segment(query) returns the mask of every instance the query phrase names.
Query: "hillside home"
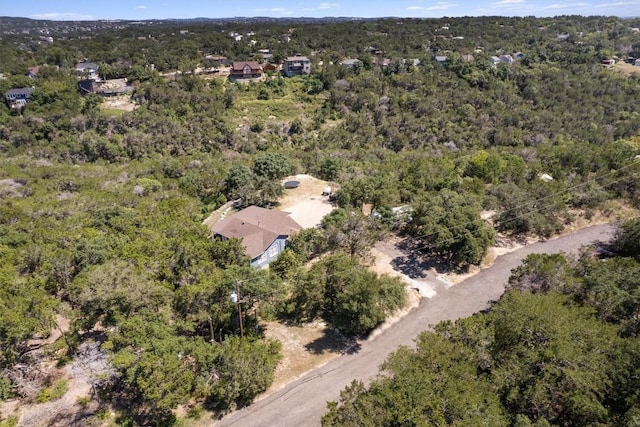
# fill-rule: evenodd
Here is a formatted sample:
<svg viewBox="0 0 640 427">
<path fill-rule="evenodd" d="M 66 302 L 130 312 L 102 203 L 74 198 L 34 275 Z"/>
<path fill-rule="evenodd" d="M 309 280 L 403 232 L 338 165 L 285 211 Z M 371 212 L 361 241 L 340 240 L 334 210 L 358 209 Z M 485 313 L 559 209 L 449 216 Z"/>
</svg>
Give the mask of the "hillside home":
<svg viewBox="0 0 640 427">
<path fill-rule="evenodd" d="M 448 56 L 442 55 L 438 55 L 434 56 L 435 61 L 443 65 L 447 63 L 448 61 Z"/>
<path fill-rule="evenodd" d="M 499 56 L 500 61 L 508 64 L 512 64 L 516 61 L 514 59 L 511 55 L 505 54 Z"/>
<path fill-rule="evenodd" d="M 310 61 L 307 57 L 303 56 L 292 56 L 286 58 L 283 63 L 283 74 L 288 77 L 290 77 L 303 74 L 307 75 L 311 73 L 311 68 Z"/>
<path fill-rule="evenodd" d="M 102 81 L 102 80 L 85 79 L 78 81 L 78 88 L 81 94 L 84 95 L 92 93 L 102 96 L 114 96 L 131 92 L 134 90 L 134 86 L 129 85 L 125 79 L 114 79 Z"/>
<path fill-rule="evenodd" d="M 357 66 L 362 66 L 362 61 L 361 61 L 358 59 L 346 59 L 342 61 L 341 60 L 340 65 L 344 66 L 348 68 L 353 68 Z"/>
<path fill-rule="evenodd" d="M 31 95 L 34 90 L 34 88 L 27 87 L 29 88 L 16 88 L 8 90 L 5 94 L 5 100 L 9 108 L 22 108 L 30 101 Z"/>
<path fill-rule="evenodd" d="M 264 63 L 262 67 L 265 72 L 269 71 L 270 72 L 276 72 L 280 70 L 280 66 L 279 64 L 269 63 Z"/>
<path fill-rule="evenodd" d="M 96 63 L 83 61 L 75 65 L 76 74 L 79 76 L 85 76 L 90 79 L 97 78 L 99 66 Z"/>
<path fill-rule="evenodd" d="M 290 237 L 299 232 L 302 228 L 297 222 L 290 218 L 289 213 L 281 211 L 267 209 L 255 206 L 251 206 L 221 220 L 212 227 L 213 236 L 225 240 L 233 238 L 241 240 L 242 245 L 251 259 L 251 266 L 258 268 L 265 267 L 284 250 Z"/>
<path fill-rule="evenodd" d="M 38 77 L 38 75 L 40 68 L 39 66 L 35 66 L 33 67 L 28 67 L 26 75 L 28 76 L 26 77 L 32 78 L 34 79 Z"/>
<path fill-rule="evenodd" d="M 230 73 L 230 80 L 255 79 L 263 77 L 263 69 L 261 65 L 256 61 L 234 61 L 231 68 Z"/>
<path fill-rule="evenodd" d="M 213 62 L 217 62 L 222 65 L 228 65 L 229 61 L 227 57 L 219 55 L 212 55 L 210 54 L 205 56 L 205 60 L 206 59 Z"/>
</svg>

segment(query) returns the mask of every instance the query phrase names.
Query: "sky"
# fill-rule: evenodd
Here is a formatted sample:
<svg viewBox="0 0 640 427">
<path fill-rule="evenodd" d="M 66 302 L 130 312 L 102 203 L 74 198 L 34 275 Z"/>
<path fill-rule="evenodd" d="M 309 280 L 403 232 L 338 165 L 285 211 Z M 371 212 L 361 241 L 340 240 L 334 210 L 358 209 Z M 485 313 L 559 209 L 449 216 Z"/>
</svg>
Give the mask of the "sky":
<svg viewBox="0 0 640 427">
<path fill-rule="evenodd" d="M 361 17 L 365 18 L 384 17 L 417 17 L 430 18 L 466 16 L 533 16 L 544 17 L 562 15 L 610 15 L 622 17 L 640 17 L 640 0 L 452 0 L 439 1 L 421 0 L 336 0 L 327 2 L 308 0 L 120 0 L 94 1 L 70 0 L 36 0 L 22 1 L 0 0 L 0 16 L 24 17 L 36 19 L 67 20 L 123 19 L 132 20 L 176 18 L 180 19 L 200 17 L 217 18 L 265 16 L 272 17 Z"/>
</svg>

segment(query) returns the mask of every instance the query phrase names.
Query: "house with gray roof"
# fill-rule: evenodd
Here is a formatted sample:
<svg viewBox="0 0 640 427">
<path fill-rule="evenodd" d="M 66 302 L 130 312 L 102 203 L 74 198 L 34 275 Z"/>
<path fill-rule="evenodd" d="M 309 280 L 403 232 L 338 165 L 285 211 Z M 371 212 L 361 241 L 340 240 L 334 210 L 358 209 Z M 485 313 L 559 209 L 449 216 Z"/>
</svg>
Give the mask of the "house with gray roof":
<svg viewBox="0 0 640 427">
<path fill-rule="evenodd" d="M 75 70 L 78 76 L 85 76 L 88 78 L 92 79 L 97 77 L 99 67 L 97 63 L 84 61 L 76 64 L 75 66 Z"/>
<path fill-rule="evenodd" d="M 4 94 L 6 103 L 9 108 L 22 108 L 30 101 L 31 95 L 35 88 L 29 87 L 23 88 L 14 88 L 9 90 Z"/>
<path fill-rule="evenodd" d="M 290 56 L 285 59 L 283 63 L 283 74 L 288 77 L 305 74 L 307 75 L 311 73 L 311 69 L 310 60 L 305 56 Z"/>
<path fill-rule="evenodd" d="M 214 225 L 211 230 L 214 237 L 218 237 L 224 240 L 235 238 L 240 239 L 246 252 L 250 257 L 252 266 L 258 268 L 265 267 L 284 250 L 290 237 L 302 229 L 300 225 L 290 217 L 290 213 L 276 210 L 271 210 L 255 206 L 251 206 L 223 219 Z"/>
<path fill-rule="evenodd" d="M 340 62 L 340 66 L 341 65 L 348 68 L 354 68 L 357 66 L 362 66 L 362 61 L 361 61 L 358 59 L 352 59 L 348 58 Z"/>
</svg>

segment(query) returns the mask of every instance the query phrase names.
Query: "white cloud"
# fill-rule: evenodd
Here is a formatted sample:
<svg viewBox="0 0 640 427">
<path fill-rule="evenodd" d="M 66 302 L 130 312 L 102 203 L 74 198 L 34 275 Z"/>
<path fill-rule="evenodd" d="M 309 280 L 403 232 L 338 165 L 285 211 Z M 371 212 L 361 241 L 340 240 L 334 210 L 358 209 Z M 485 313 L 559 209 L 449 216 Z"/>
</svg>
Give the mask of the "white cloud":
<svg viewBox="0 0 640 427">
<path fill-rule="evenodd" d="M 265 8 L 258 8 L 256 9 L 252 9 L 253 12 L 266 12 L 269 10 Z"/>
<path fill-rule="evenodd" d="M 562 9 L 580 7 L 588 6 L 588 4 L 584 3 L 567 3 L 563 4 L 552 4 L 545 7 L 543 8 L 546 9 Z"/>
<path fill-rule="evenodd" d="M 445 10 L 457 7 L 459 5 L 455 3 L 439 2 L 432 6 L 411 6 L 407 8 L 408 10 L 417 11 L 427 12 L 430 11 Z"/>
<path fill-rule="evenodd" d="M 144 5 L 141 5 L 137 6 L 137 9 L 147 9 L 148 7 Z"/>
<path fill-rule="evenodd" d="M 634 1 L 630 1 L 632 2 L 623 2 L 607 3 L 597 4 L 593 6 L 597 8 L 609 7 L 630 6 L 635 6 L 640 5 L 640 2 Z"/>
<path fill-rule="evenodd" d="M 43 13 L 33 14 L 29 17 L 33 19 L 52 20 L 95 20 L 96 18 L 91 15 L 69 12 L 53 12 L 51 13 Z"/>
<path fill-rule="evenodd" d="M 438 2 L 436 5 L 425 8 L 425 10 L 444 10 L 459 6 L 457 4 L 451 3 Z"/>
<path fill-rule="evenodd" d="M 525 0 L 503 0 L 496 2 L 492 3 L 492 7 L 498 7 L 516 5 L 520 4 L 525 3 Z"/>
<path fill-rule="evenodd" d="M 271 8 L 269 11 L 273 13 L 285 15 L 289 15 L 293 14 L 293 11 L 291 10 L 286 9 L 286 8 L 277 7 L 275 8 Z"/>
<path fill-rule="evenodd" d="M 318 5 L 318 9 L 328 9 L 340 7 L 338 3 L 330 3 L 326 2 L 324 3 L 320 3 L 322 4 Z"/>
</svg>

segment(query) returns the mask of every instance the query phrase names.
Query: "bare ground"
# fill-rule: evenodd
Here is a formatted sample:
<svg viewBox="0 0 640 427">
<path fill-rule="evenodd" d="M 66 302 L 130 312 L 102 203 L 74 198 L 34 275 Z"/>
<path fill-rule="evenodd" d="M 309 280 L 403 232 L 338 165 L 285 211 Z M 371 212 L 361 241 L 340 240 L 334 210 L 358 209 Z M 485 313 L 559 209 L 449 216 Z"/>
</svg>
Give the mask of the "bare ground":
<svg viewBox="0 0 640 427">
<path fill-rule="evenodd" d="M 618 62 L 618 63 L 611 67 L 610 68 L 627 76 L 629 76 L 633 74 L 640 74 L 640 67 L 638 66 L 634 66 L 634 65 L 622 62 Z"/>
<path fill-rule="evenodd" d="M 120 96 L 108 97 L 103 99 L 102 106 L 103 109 L 110 109 L 126 111 L 133 111 L 138 105 L 131 101 L 130 95 L 118 95 Z"/>
<path fill-rule="evenodd" d="M 279 210 L 290 212 L 293 219 L 305 228 L 310 228 L 319 225 L 323 217 L 334 209 L 334 206 L 329 202 L 328 197 L 322 195 L 323 191 L 330 183 L 305 174 L 300 174 L 293 176 L 287 177 L 282 180 L 283 184 L 288 181 L 294 180 L 300 182 L 299 186 L 294 189 L 287 189 L 285 195 L 280 201 Z"/>
</svg>

